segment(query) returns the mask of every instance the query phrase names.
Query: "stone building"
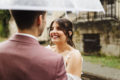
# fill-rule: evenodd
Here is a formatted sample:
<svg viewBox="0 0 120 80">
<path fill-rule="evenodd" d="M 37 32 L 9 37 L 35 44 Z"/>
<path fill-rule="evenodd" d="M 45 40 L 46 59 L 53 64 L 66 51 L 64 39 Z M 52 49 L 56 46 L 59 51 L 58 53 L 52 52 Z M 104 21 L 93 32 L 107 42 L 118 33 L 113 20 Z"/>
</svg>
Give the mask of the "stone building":
<svg viewBox="0 0 120 80">
<path fill-rule="evenodd" d="M 79 12 L 79 14 L 68 13 L 68 17 L 74 24 L 74 37 L 73 39 L 77 48 L 82 52 L 84 52 L 90 54 L 97 52 L 101 53 L 100 54 L 112 56 L 120 56 L 120 25 L 120 1 L 118 0 L 101 0 L 102 3 L 105 10 L 105 14 L 101 12 L 98 13 L 94 12 Z"/>
<path fill-rule="evenodd" d="M 61 17 L 65 17 L 72 21 L 74 25 L 74 37 L 73 39 L 75 43 L 77 49 L 78 48 L 81 52 L 85 52 L 91 54 L 95 52 L 100 52 L 101 54 L 117 56 L 120 56 L 120 22 L 120 0 L 101 0 L 101 2 L 105 10 L 105 14 L 102 12 L 81 12 L 77 13 L 67 12 L 67 16 L 66 17 L 64 12 L 49 12 L 47 15 L 47 24 L 43 33 L 42 36 L 39 37 L 39 41 L 48 41 L 49 39 L 48 29 L 50 25 L 51 21 L 52 21 L 57 18 Z M 11 35 L 17 30 L 13 19 L 11 17 L 10 24 L 13 24 L 15 25 L 10 26 Z"/>
</svg>

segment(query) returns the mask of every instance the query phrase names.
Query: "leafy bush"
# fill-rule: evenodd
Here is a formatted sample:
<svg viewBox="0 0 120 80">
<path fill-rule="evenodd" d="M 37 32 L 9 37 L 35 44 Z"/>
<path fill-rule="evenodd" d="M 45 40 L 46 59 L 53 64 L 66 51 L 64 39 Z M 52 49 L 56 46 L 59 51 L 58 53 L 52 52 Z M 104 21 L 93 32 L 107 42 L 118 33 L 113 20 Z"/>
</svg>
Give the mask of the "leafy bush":
<svg viewBox="0 0 120 80">
<path fill-rule="evenodd" d="M 8 10 L 0 10 L 0 37 L 8 37 L 9 35 L 9 30 L 8 26 L 9 24 L 8 23 L 10 18 L 10 14 Z"/>
</svg>

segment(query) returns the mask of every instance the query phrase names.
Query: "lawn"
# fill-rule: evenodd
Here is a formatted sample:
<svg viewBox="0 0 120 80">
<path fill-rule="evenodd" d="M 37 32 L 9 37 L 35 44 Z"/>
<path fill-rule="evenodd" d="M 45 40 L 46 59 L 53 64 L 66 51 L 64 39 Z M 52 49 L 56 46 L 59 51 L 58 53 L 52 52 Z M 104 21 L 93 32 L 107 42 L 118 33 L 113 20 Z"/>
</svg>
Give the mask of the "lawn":
<svg viewBox="0 0 120 80">
<path fill-rule="evenodd" d="M 87 61 L 91 62 L 95 64 L 102 64 L 100 65 L 105 66 L 115 68 L 120 69 L 120 57 L 106 56 L 83 56 L 85 61 Z"/>
</svg>

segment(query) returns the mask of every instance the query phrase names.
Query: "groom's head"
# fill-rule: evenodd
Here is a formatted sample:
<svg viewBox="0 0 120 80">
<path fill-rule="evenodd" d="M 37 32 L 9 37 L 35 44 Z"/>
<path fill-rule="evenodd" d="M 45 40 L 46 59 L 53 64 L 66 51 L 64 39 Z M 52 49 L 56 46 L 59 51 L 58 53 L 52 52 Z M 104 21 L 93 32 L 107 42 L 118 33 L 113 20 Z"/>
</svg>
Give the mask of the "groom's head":
<svg viewBox="0 0 120 80">
<path fill-rule="evenodd" d="M 12 10 L 11 12 L 14 18 L 17 25 L 19 31 L 30 31 L 34 32 L 34 30 L 38 37 L 43 31 L 44 27 L 46 23 L 45 16 L 46 12 L 44 11 L 31 11 L 17 10 Z"/>
</svg>

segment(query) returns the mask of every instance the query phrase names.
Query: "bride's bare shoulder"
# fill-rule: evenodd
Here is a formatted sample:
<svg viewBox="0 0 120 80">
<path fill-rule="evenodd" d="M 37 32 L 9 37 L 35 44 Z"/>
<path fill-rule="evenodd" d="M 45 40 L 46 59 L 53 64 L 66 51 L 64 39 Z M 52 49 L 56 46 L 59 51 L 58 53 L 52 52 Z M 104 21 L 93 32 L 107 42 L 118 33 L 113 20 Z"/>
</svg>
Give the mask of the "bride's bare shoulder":
<svg viewBox="0 0 120 80">
<path fill-rule="evenodd" d="M 75 55 L 81 55 L 80 51 L 78 49 L 72 48 L 71 53 Z"/>
<path fill-rule="evenodd" d="M 74 48 L 71 52 L 71 55 L 72 59 L 76 60 L 80 60 L 82 57 L 82 56 L 79 50 L 75 49 Z"/>
</svg>

